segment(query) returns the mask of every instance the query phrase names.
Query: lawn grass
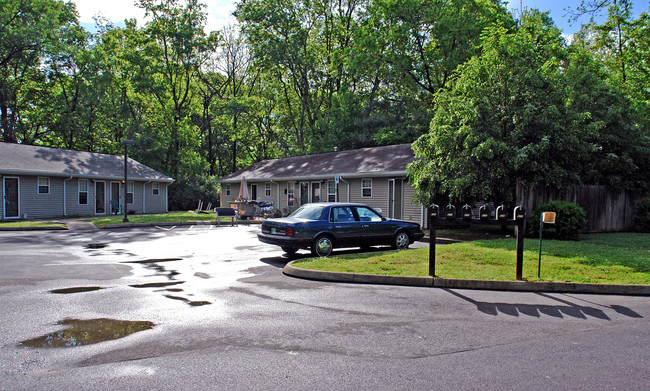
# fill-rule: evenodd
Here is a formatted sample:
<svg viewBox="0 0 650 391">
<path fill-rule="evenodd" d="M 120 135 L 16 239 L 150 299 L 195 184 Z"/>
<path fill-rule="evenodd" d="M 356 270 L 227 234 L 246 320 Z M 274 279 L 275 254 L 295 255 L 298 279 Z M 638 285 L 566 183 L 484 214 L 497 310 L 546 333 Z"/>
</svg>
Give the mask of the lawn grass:
<svg viewBox="0 0 650 391">
<path fill-rule="evenodd" d="M 0 228 L 30 228 L 51 227 L 58 227 L 65 228 L 67 224 L 54 222 L 46 221 L 16 221 L 12 222 L 0 222 Z"/>
<path fill-rule="evenodd" d="M 152 223 L 175 222 L 209 221 L 216 220 L 216 213 L 197 213 L 193 211 L 185 211 L 183 212 L 171 212 L 163 214 L 154 214 L 128 215 L 128 223 L 134 224 L 137 223 Z M 96 227 L 101 228 L 108 225 L 115 224 L 123 224 L 124 215 L 115 215 L 98 218 L 92 218 L 81 220 L 92 222 Z M 231 223 L 231 218 L 221 218 L 221 223 Z"/>
<path fill-rule="evenodd" d="M 580 241 L 568 241 L 546 240 L 543 243 L 541 278 L 537 279 L 538 261 L 538 241 L 534 239 L 526 239 L 524 245 L 524 255 L 523 278 L 529 281 L 545 281 L 616 284 L 650 284 L 650 234 L 623 233 L 582 235 Z M 436 277 L 464 279 L 507 280 L 515 280 L 515 238 L 508 239 L 478 240 L 440 246 L 436 246 Z M 319 270 L 369 274 L 405 276 L 428 276 L 429 248 L 411 250 L 349 255 L 300 261 L 292 264 L 296 267 Z"/>
</svg>

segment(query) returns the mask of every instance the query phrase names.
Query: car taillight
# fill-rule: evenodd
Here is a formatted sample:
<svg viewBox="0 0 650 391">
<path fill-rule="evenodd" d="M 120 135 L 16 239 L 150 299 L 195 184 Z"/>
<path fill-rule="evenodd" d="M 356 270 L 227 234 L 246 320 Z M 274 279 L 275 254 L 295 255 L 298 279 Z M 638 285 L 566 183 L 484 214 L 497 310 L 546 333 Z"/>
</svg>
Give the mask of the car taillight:
<svg viewBox="0 0 650 391">
<path fill-rule="evenodd" d="M 285 233 L 286 236 L 293 236 L 294 234 L 294 229 L 291 227 L 287 227 Z"/>
</svg>

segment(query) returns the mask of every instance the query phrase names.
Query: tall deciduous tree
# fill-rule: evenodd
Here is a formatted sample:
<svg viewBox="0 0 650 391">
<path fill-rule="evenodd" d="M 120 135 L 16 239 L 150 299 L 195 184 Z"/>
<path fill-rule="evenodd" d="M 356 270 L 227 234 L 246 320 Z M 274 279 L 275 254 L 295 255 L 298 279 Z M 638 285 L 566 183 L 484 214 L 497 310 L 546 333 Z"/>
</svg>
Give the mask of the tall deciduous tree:
<svg viewBox="0 0 650 391">
<path fill-rule="evenodd" d="M 408 170 L 417 186 L 422 200 L 428 202 L 431 195 L 443 194 L 457 200 L 490 200 L 496 202 L 513 203 L 518 180 L 529 186 L 537 184 L 559 187 L 578 180 L 577 172 L 571 169 L 576 154 L 581 155 L 579 137 L 567 124 L 558 65 L 541 50 L 533 36 L 523 29 L 511 34 L 505 28 L 489 28 L 483 36 L 481 53 L 459 68 L 458 77 L 449 91 L 442 92 L 436 99 L 436 112 L 429 132 L 413 144 L 418 160 Z"/>
<path fill-rule="evenodd" d="M 48 54 L 53 55 L 62 48 L 58 43 L 67 36 L 70 30 L 76 30 L 77 21 L 76 12 L 73 4 L 57 0 L 0 0 L 0 125 L 2 132 L 2 139 L 6 142 L 17 142 L 15 127 L 20 118 L 20 110 L 27 106 L 21 101 L 25 92 L 22 88 L 36 80 L 43 81 L 41 66 L 43 58 Z"/>
<path fill-rule="evenodd" d="M 167 172 L 176 175 L 184 169 L 194 172 L 202 170 L 197 150 L 200 140 L 191 119 L 190 110 L 192 99 L 193 80 L 197 77 L 200 66 L 207 60 L 207 53 L 213 43 L 214 37 L 206 37 L 203 29 L 205 24 L 206 17 L 203 9 L 204 5 L 195 0 L 188 0 L 183 4 L 178 0 L 139 0 L 140 6 L 145 9 L 145 15 L 152 19 L 146 23 L 145 33 L 151 40 L 146 47 L 147 71 L 139 81 L 141 87 L 155 98 L 158 108 L 156 118 L 149 123 L 167 142 L 164 161 Z"/>
</svg>

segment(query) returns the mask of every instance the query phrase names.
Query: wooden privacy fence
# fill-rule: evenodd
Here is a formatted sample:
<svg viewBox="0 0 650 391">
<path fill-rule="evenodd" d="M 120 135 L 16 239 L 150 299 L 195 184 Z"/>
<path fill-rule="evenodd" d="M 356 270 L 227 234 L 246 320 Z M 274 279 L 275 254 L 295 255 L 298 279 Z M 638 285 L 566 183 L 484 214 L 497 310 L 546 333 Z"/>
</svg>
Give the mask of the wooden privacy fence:
<svg viewBox="0 0 650 391">
<path fill-rule="evenodd" d="M 587 232 L 603 232 L 622 231 L 632 229 L 634 225 L 634 211 L 636 203 L 641 197 L 628 191 L 622 190 L 613 190 L 603 186 L 573 186 L 568 189 L 557 191 L 547 189 L 541 186 L 533 190 L 525 189 L 522 185 L 517 185 L 517 205 L 523 205 L 530 214 L 540 204 L 555 200 L 566 201 L 576 203 L 584 209 L 588 220 Z"/>
</svg>

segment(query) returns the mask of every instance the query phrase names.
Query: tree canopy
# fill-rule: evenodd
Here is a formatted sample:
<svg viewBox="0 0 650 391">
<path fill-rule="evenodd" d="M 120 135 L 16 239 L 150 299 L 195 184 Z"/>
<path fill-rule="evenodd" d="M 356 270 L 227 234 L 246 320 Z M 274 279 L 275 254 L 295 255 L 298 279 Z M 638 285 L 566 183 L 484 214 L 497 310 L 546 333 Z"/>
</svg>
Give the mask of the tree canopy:
<svg viewBox="0 0 650 391">
<path fill-rule="evenodd" d="M 96 33 L 81 29 L 74 4 L 59 0 L 0 0 L 0 140 L 119 154 L 122 138 L 136 142 L 130 152 L 136 159 L 176 179 L 176 193 L 181 194 L 184 187 L 206 192 L 206 183 L 263 159 L 354 148 L 412 142 L 420 160 L 410 168 L 410 178 L 417 186 L 423 201 L 436 194 L 507 202 L 512 199 L 513 183 L 562 187 L 575 183 L 593 183 L 643 191 L 648 188 L 650 101 L 648 81 L 648 14 L 631 19 L 629 0 L 587 2 L 576 12 L 590 12 L 592 4 L 609 12 L 606 22 L 588 24 L 568 43 L 548 15 L 531 8 L 515 18 L 500 0 L 352 0 L 332 1 L 242 0 L 237 3 L 237 24 L 215 32 L 205 32 L 205 5 L 197 0 L 138 0 L 148 17 L 143 25 L 128 19 L 118 27 L 98 17 Z M 171 200 L 171 209 L 190 208 L 180 196 Z"/>
</svg>

